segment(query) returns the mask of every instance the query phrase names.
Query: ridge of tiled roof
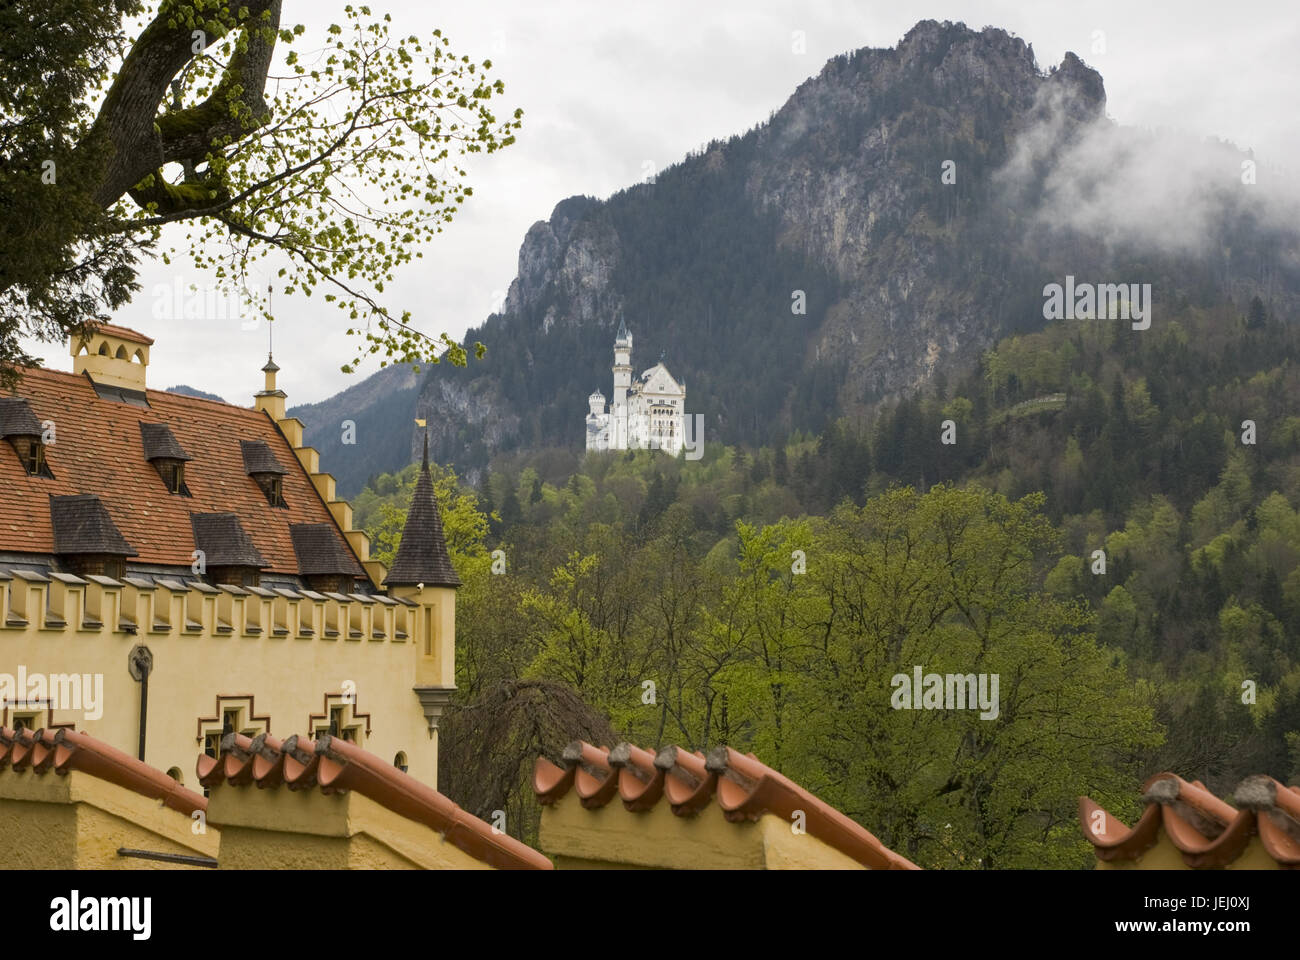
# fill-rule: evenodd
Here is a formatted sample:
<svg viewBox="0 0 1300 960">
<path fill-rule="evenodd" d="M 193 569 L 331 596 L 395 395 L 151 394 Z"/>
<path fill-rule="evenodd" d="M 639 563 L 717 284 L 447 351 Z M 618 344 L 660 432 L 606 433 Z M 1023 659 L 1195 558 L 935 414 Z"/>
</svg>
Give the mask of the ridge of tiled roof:
<svg viewBox="0 0 1300 960">
<path fill-rule="evenodd" d="M 462 584 L 450 559 L 428 462 L 428 445 L 426 436 L 423 462 L 419 479 L 413 493 L 397 554 L 385 580 L 386 585 L 414 585 L 458 587 Z"/>
<path fill-rule="evenodd" d="M 728 821 L 757 820 L 767 812 L 788 821 L 797 810 L 805 813 L 807 833 L 871 869 L 919 869 L 916 865 L 887 847 L 865 828 L 757 759 L 724 746 L 712 749 L 707 756 L 669 745 L 654 754 L 625 741 L 608 750 L 576 739 L 564 749 L 560 766 L 541 756 L 534 765 L 533 788 L 541 804 L 552 805 L 572 789 L 585 809 L 601 808 L 618 796 L 628 812 L 645 812 L 666 798 L 675 816 L 693 816 L 715 800 Z"/>
<path fill-rule="evenodd" d="M 240 443 L 245 472 L 251 476 L 259 473 L 283 475 L 288 472 L 263 440 L 241 440 Z"/>
<path fill-rule="evenodd" d="M 1281 867 L 1300 868 L 1300 787 L 1288 787 L 1262 774 L 1246 778 L 1235 792 L 1236 808 L 1212 794 L 1200 781 L 1188 782 L 1168 771 L 1152 776 L 1143 786 L 1142 798 L 1146 805 L 1138 821 L 1131 828 L 1086 796 L 1079 797 L 1079 818 L 1084 835 L 1093 845 L 1097 858 L 1105 862 L 1136 859 L 1158 842 L 1161 827 L 1186 863 L 1191 868 L 1215 868 L 1227 866 L 1241 855 L 1253 835 L 1258 835 L 1264 849 Z"/>
<path fill-rule="evenodd" d="M 154 344 L 155 340 L 133 329 L 118 325 L 105 323 L 95 327 L 92 333 L 99 333 L 150 346 Z"/>
<path fill-rule="evenodd" d="M 197 810 L 207 811 L 207 799 L 187 789 L 164 773 L 100 740 L 69 728 L 16 731 L 0 727 L 0 776 L 7 768 L 17 772 L 31 771 L 41 776 L 51 771 L 61 776 L 77 770 L 149 798 L 161 801 L 163 805 L 187 815 Z"/>
<path fill-rule="evenodd" d="M 0 401 L 0 437 L 17 436 L 39 436 L 43 433 L 40 421 L 34 414 L 27 399 L 23 397 L 2 397 Z"/>
<path fill-rule="evenodd" d="M 204 554 L 205 563 L 209 566 L 248 566 L 262 568 L 269 566 L 245 531 L 237 516 L 232 513 L 213 513 L 209 514 L 193 513 L 191 517 L 192 530 L 195 544 Z"/>
<path fill-rule="evenodd" d="M 490 825 L 457 806 L 453 801 L 372 753 L 342 739 L 325 733 L 314 741 L 294 735 L 282 741 L 263 733 L 252 739 L 231 732 L 223 737 L 219 757 L 199 756 L 196 771 L 202 785 L 210 789 L 225 785 L 240 787 L 255 784 L 258 788 L 319 789 L 325 794 L 353 790 L 401 816 L 429 827 L 463 852 L 498 869 L 554 869 L 550 861 L 539 852 L 508 835 L 494 831 Z"/>
<path fill-rule="evenodd" d="M 299 571 L 303 576 L 320 575 L 347 575 L 357 577 L 365 577 L 365 571 L 332 525 L 324 523 L 290 524 L 290 532 L 299 565 Z"/>
<path fill-rule="evenodd" d="M 143 421 L 139 423 L 145 460 L 152 461 L 159 458 L 163 458 L 188 461 L 192 460 L 177 440 L 169 427 L 164 423 L 153 423 Z"/>
<path fill-rule="evenodd" d="M 195 547 L 189 513 L 234 512 L 274 573 L 295 574 L 299 571 L 289 529 L 290 523 L 337 523 L 292 447 L 270 416 L 257 409 L 150 389 L 146 391 L 150 410 L 101 398 L 85 376 L 54 370 L 23 368 L 15 398 L 28 401 L 36 420 L 55 419 L 59 442 L 45 449 L 54 478 L 29 476 L 8 443 L 0 446 L 0 549 L 8 553 L 53 555 L 54 542 L 48 509 L 48 495 L 95 494 L 104 503 L 123 537 L 139 552 L 137 563 L 189 568 Z M 185 451 L 194 458 L 184 471 L 189 498 L 169 493 L 160 482 L 156 468 L 145 458 L 139 421 L 165 423 Z M 272 507 L 258 484 L 247 476 L 238 439 L 262 439 L 289 472 L 283 476 L 283 495 L 288 508 Z"/>
<path fill-rule="evenodd" d="M 139 556 L 137 552 L 117 528 L 103 503 L 94 494 L 81 494 L 60 496 L 51 494 L 49 498 L 49 513 L 54 535 L 54 551 L 59 554 L 100 554 L 127 557 Z"/>
</svg>

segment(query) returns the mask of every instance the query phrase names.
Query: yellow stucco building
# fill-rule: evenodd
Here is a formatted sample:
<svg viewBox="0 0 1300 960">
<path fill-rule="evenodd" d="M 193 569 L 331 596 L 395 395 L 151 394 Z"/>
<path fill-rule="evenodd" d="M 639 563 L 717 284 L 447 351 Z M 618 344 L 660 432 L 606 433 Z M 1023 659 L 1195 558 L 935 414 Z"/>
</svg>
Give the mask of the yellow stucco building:
<svg viewBox="0 0 1300 960">
<path fill-rule="evenodd" d="M 265 386 L 249 408 L 149 389 L 145 381 L 153 340 L 127 328 L 107 325 L 72 345 L 73 373 L 28 369 L 13 396 L 0 397 L 0 724 L 18 730 L 75 727 L 192 787 L 195 754 L 216 755 L 223 735 L 335 735 L 386 759 L 436 789 L 438 719 L 454 688 L 456 574 L 449 561 L 427 468 L 415 493 L 408 527 L 392 571 L 369 557 L 369 544 L 313 448 L 303 446 L 303 424 L 287 415 L 273 360 L 265 365 Z"/>
</svg>

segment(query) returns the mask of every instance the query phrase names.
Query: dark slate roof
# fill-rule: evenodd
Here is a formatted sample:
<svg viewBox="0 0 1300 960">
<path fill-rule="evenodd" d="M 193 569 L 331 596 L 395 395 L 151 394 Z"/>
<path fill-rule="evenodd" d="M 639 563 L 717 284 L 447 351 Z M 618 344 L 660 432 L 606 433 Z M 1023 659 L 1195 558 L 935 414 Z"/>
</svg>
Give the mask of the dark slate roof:
<svg viewBox="0 0 1300 960">
<path fill-rule="evenodd" d="M 385 581 L 386 585 L 414 585 L 458 587 L 461 582 L 450 560 L 429 468 L 426 435 L 423 467 L 413 495 L 396 557 Z"/>
<path fill-rule="evenodd" d="M 91 381 L 92 386 L 97 396 L 102 399 L 147 409 L 152 407 L 145 392 L 135 390 L 110 384 Z"/>
<path fill-rule="evenodd" d="M 237 516 L 232 513 L 193 513 L 191 519 L 195 545 L 204 552 L 206 566 L 249 566 L 261 568 L 269 566 L 243 528 Z"/>
<path fill-rule="evenodd" d="M 181 446 L 168 426 L 161 423 L 147 423 L 142 421 L 139 425 L 141 432 L 145 459 L 151 461 L 161 458 L 188 461 L 192 459 Z"/>
<path fill-rule="evenodd" d="M 27 399 L 19 397 L 13 398 L 0 398 L 0 437 L 17 436 L 40 436 L 43 431 L 39 420 L 32 411 Z"/>
<path fill-rule="evenodd" d="M 104 554 L 124 557 L 137 556 L 137 551 L 127 542 L 113 522 L 106 508 L 97 496 L 90 494 L 64 495 L 50 495 L 50 516 L 54 534 L 55 552 L 59 554 Z"/>
<path fill-rule="evenodd" d="M 625 321 L 621 318 L 618 332 L 616 336 L 616 340 L 625 342 L 628 338 L 629 334 L 625 324 Z"/>
<path fill-rule="evenodd" d="M 343 575 L 362 577 L 366 575 L 355 556 L 332 525 L 324 523 L 296 523 L 290 525 L 290 532 L 298 561 L 300 574 L 304 576 L 319 575 Z"/>
<path fill-rule="evenodd" d="M 245 472 L 250 475 L 260 474 L 286 474 L 287 472 L 264 441 L 258 440 L 253 441 L 241 440 L 241 448 L 244 462 Z"/>
</svg>

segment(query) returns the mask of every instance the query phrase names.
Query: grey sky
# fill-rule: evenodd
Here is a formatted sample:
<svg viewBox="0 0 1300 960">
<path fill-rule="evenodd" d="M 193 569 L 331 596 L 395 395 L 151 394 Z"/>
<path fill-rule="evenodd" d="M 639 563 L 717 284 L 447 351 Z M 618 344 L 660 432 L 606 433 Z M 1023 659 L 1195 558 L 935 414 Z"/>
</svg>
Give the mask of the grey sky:
<svg viewBox="0 0 1300 960">
<path fill-rule="evenodd" d="M 1071 49 L 1104 75 L 1110 117 L 1125 125 L 1178 128 L 1191 134 L 1218 136 L 1256 150 L 1263 178 L 1269 164 L 1292 170 L 1300 142 L 1295 93 L 1300 89 L 1300 21 L 1293 3 L 1145 2 L 1058 3 L 994 1 L 899 3 L 834 0 L 709 0 L 705 2 L 476 2 L 453 4 L 372 0 L 372 9 L 391 11 L 395 35 L 443 30 L 456 52 L 494 60 L 493 73 L 507 84 L 503 105 L 525 109 L 517 144 L 471 164 L 473 195 L 457 219 L 384 294 L 390 307 L 411 309 L 421 330 L 459 335 L 486 317 L 515 275 L 518 247 L 528 227 L 573 193 L 605 196 L 644 177 L 647 163 L 660 170 L 710 139 L 727 137 L 762 121 L 831 56 L 863 46 L 892 47 L 918 19 L 960 20 L 972 27 L 999 26 L 1030 42 L 1042 69 L 1057 63 Z M 113 319 L 156 337 L 148 380 L 153 388 L 187 383 L 245 405 L 260 386 L 267 330 L 241 330 L 238 321 L 154 320 L 150 292 L 160 284 L 209 282 L 190 268 L 155 264 L 142 270 L 142 295 Z M 354 353 L 342 314 L 316 299 L 280 300 L 275 303 L 277 356 L 290 404 L 321 400 L 376 370 L 372 363 L 350 377 L 338 369 Z M 330 20 L 340 20 L 343 3 L 285 0 L 285 22 L 303 21 L 316 39 Z M 39 351 L 56 369 L 71 367 L 64 346 L 44 344 Z M 807 53 L 792 54 L 792 31 L 805 33 Z M 1095 30 L 1104 32 L 1105 52 L 1094 52 Z"/>
</svg>

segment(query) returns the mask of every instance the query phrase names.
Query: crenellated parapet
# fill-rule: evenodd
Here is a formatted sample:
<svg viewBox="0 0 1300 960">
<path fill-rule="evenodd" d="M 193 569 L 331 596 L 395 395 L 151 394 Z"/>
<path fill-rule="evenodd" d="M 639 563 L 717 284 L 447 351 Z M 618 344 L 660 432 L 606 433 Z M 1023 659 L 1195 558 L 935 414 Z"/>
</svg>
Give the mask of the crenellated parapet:
<svg viewBox="0 0 1300 960">
<path fill-rule="evenodd" d="M 25 569 L 0 570 L 0 631 L 66 632 L 150 636 L 235 636 L 252 638 L 405 643 L 420 630 L 420 615 L 428 615 L 414 600 L 377 594 L 318 593 L 310 590 L 210 584 L 163 578 L 149 580 L 129 575 L 119 579 L 95 575 L 79 577 L 64 573 L 43 574 Z"/>
</svg>

